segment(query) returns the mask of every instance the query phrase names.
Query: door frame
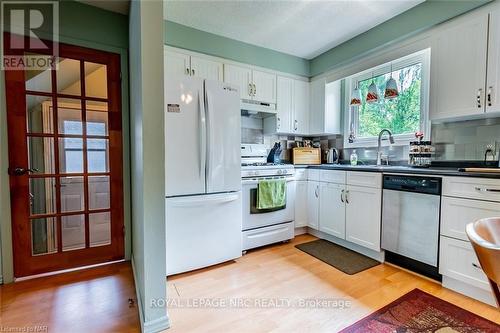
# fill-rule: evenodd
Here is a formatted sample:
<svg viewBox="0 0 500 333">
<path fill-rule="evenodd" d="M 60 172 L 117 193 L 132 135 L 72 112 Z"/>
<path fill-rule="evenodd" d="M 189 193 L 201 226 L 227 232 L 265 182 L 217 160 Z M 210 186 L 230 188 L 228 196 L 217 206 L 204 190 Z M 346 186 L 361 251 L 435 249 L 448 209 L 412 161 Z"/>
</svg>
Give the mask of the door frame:
<svg viewBox="0 0 500 333">
<path fill-rule="evenodd" d="M 121 70 L 124 54 L 67 44 L 59 43 L 59 56 L 99 63 L 105 63 L 108 67 L 108 102 L 109 114 L 108 137 L 116 144 L 109 148 L 109 160 L 117 161 L 113 170 L 113 175 L 110 175 L 111 201 L 115 204 L 109 206 L 114 221 L 120 221 L 112 224 L 113 230 L 111 234 L 113 254 L 96 257 L 102 251 L 102 247 L 88 248 L 58 253 L 59 257 L 47 266 L 46 259 L 44 268 L 40 263 L 36 263 L 30 267 L 20 259 L 26 259 L 20 253 L 28 251 L 31 255 L 31 238 L 26 239 L 26 231 L 16 224 L 16 219 L 28 221 L 29 207 L 19 207 L 13 197 L 29 193 L 28 186 L 28 177 L 9 177 L 11 196 L 11 217 L 14 278 L 85 266 L 111 261 L 121 260 L 125 258 L 125 218 L 124 191 L 129 186 L 123 177 L 124 157 L 123 147 L 126 141 L 123 131 L 122 118 L 126 117 L 122 107 L 122 91 Z M 24 71 L 5 71 L 6 106 L 16 105 L 18 109 L 25 113 L 24 100 L 26 94 L 24 76 Z M 15 140 L 23 140 L 19 136 L 26 137 L 26 124 L 18 120 L 21 115 L 6 110 L 8 129 L 8 141 Z M 9 164 L 17 150 L 8 149 Z M 45 94 L 55 97 L 56 93 L 55 80 L 52 80 L 53 92 Z M 59 217 L 57 225 L 60 241 L 61 223 Z M 12 34 L 6 33 L 5 39 L 6 44 L 10 39 Z M 24 145 L 21 149 L 27 150 L 27 140 L 24 140 Z M 82 100 L 82 96 L 70 96 L 74 98 Z M 88 223 L 86 228 L 87 244 L 88 242 Z M 55 255 L 49 254 L 39 257 L 49 257 Z M 17 105 L 22 99 L 22 106 Z M 20 129 L 12 131 L 12 127 Z M 57 164 L 58 153 L 55 158 Z M 20 211 L 23 216 L 18 216 Z"/>
</svg>

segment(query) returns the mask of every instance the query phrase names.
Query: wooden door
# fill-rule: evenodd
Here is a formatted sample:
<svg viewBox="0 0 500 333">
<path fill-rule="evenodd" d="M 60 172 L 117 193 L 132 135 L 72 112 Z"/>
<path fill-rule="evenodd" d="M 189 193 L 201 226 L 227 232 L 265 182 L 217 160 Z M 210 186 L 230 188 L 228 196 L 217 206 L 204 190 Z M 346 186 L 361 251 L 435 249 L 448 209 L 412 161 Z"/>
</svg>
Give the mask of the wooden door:
<svg viewBox="0 0 500 333">
<path fill-rule="evenodd" d="M 43 71 L 5 71 L 9 151 L 9 163 L 15 276 L 20 277 L 122 259 L 124 254 L 121 93 L 120 55 L 68 45 L 61 44 L 56 62 L 59 66 Z M 10 45 L 8 41 L 16 36 L 6 35 L 6 45 Z"/>
<path fill-rule="evenodd" d="M 346 240 L 376 251 L 380 251 L 381 223 L 381 203 L 382 198 L 380 189 L 357 186 L 352 186 L 348 185 L 346 192 Z"/>
<path fill-rule="evenodd" d="M 339 238 L 345 239 L 345 201 L 344 197 L 345 191 L 345 185 L 330 183 L 321 183 L 320 190 L 319 230 Z"/>
<path fill-rule="evenodd" d="M 223 82 L 223 63 L 207 59 L 191 56 L 191 75 L 196 77 Z"/>
</svg>

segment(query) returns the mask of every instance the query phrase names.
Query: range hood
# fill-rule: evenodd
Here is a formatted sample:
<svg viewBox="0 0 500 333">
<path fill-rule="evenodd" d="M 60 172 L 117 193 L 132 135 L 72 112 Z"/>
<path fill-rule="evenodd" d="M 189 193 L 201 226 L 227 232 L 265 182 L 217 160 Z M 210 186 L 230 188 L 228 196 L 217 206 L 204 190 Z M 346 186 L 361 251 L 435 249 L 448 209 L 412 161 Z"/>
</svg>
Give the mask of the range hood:
<svg viewBox="0 0 500 333">
<path fill-rule="evenodd" d="M 264 118 L 272 116 L 277 114 L 276 104 L 269 103 L 265 103 L 252 100 L 246 100 L 242 99 L 240 107 L 242 115 L 255 117 L 260 118 Z"/>
</svg>

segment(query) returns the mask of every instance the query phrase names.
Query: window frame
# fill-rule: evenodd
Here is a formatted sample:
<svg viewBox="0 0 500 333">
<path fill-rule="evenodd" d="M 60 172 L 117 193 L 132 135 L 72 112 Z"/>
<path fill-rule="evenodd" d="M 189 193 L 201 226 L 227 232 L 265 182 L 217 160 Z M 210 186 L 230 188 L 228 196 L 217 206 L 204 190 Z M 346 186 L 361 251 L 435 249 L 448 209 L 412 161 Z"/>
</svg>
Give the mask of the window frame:
<svg viewBox="0 0 500 333">
<path fill-rule="evenodd" d="M 418 63 L 422 64 L 421 80 L 420 109 L 420 126 L 419 130 L 424 133 L 424 137 L 427 141 L 430 136 L 429 104 L 430 98 L 430 48 L 425 49 L 380 65 L 365 70 L 345 78 L 344 111 L 343 109 L 344 119 L 344 128 L 343 132 L 344 138 L 344 148 L 351 148 L 375 147 L 379 144 L 377 136 L 371 137 L 356 138 L 353 144 L 349 142 L 350 129 L 353 121 L 356 135 L 359 127 L 359 117 L 356 116 L 352 122 L 353 115 L 358 114 L 358 107 L 353 107 L 349 106 L 351 93 L 357 82 L 369 79 L 373 76 L 377 76 L 389 73 L 392 65 L 392 70 L 395 71 Z M 402 146 L 407 144 L 415 139 L 413 132 L 408 134 L 400 134 L 394 135 L 395 142 L 394 145 Z"/>
</svg>

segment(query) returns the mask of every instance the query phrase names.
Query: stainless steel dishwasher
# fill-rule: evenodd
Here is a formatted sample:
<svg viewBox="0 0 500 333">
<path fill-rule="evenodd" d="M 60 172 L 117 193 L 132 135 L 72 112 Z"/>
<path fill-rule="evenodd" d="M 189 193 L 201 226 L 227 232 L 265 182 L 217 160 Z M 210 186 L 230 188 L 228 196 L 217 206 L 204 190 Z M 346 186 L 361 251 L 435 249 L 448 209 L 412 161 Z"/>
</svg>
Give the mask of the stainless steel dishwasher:
<svg viewBox="0 0 500 333">
<path fill-rule="evenodd" d="M 382 247 L 385 251 L 385 260 L 392 263 L 440 281 L 441 277 L 438 270 L 438 257 L 441 197 L 441 178 L 400 175 L 384 175 L 383 180 L 382 234 Z"/>
</svg>

